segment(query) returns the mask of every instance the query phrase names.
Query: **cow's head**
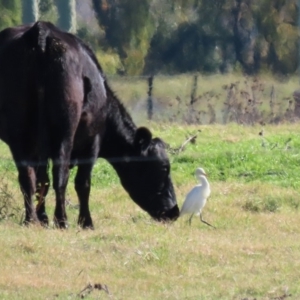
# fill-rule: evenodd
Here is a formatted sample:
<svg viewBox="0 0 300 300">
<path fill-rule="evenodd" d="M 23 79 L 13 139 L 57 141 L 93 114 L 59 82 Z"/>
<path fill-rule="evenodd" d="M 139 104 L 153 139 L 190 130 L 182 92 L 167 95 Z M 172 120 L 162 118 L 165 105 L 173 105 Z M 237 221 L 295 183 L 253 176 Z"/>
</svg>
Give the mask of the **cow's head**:
<svg viewBox="0 0 300 300">
<path fill-rule="evenodd" d="M 179 211 L 173 186 L 170 175 L 170 163 L 165 150 L 165 144 L 160 138 L 152 138 L 152 133 L 146 128 L 142 127 L 137 129 L 133 145 L 134 149 L 132 156 L 125 158 L 125 162 L 123 162 L 123 173 L 120 177 L 122 185 L 127 191 L 131 197 L 139 206 L 150 214 L 154 219 L 159 221 L 170 220 L 176 220 L 179 215 Z"/>
</svg>

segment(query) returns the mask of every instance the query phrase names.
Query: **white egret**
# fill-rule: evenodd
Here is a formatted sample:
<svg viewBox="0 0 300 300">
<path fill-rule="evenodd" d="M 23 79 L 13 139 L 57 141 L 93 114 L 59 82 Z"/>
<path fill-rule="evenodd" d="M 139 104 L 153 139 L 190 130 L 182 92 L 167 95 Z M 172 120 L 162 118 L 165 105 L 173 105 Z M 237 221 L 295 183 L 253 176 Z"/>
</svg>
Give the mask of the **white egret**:
<svg viewBox="0 0 300 300">
<path fill-rule="evenodd" d="M 210 189 L 210 185 L 206 177 L 207 176 L 203 168 L 197 168 L 195 174 L 197 178 L 200 182 L 200 184 L 191 189 L 191 190 L 187 195 L 181 209 L 180 216 L 184 215 L 185 214 L 191 214 L 191 217 L 189 219 L 189 223 L 191 226 L 191 220 L 194 214 L 199 215 L 200 213 L 200 220 L 204 223 L 212 227 L 215 227 L 203 220 L 202 215 L 202 210 L 206 203 L 207 199 L 210 195 L 211 191 Z"/>
</svg>

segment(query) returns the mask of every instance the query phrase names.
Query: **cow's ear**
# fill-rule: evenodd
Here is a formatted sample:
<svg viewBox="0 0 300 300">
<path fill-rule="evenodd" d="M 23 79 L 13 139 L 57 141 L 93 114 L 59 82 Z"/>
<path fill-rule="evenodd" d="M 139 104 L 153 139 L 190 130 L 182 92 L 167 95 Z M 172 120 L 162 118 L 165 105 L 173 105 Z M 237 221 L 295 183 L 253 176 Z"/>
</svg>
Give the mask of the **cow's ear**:
<svg viewBox="0 0 300 300">
<path fill-rule="evenodd" d="M 152 134 L 151 134 L 150 130 L 145 127 L 141 127 L 136 130 L 136 132 L 134 142 L 135 147 L 141 149 L 141 150 L 146 148 L 148 147 L 150 143 L 152 138 Z"/>
</svg>

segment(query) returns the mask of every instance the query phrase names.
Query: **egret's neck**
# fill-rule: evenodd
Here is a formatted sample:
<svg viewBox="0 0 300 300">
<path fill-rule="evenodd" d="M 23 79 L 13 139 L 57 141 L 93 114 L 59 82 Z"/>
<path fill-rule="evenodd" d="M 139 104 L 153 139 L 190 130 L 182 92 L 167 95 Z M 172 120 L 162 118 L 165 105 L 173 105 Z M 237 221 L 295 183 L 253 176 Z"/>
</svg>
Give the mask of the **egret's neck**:
<svg viewBox="0 0 300 300">
<path fill-rule="evenodd" d="M 199 181 L 201 182 L 202 186 L 208 186 L 209 188 L 209 183 L 206 177 L 207 176 L 201 175 L 199 176 L 198 177 Z"/>
</svg>

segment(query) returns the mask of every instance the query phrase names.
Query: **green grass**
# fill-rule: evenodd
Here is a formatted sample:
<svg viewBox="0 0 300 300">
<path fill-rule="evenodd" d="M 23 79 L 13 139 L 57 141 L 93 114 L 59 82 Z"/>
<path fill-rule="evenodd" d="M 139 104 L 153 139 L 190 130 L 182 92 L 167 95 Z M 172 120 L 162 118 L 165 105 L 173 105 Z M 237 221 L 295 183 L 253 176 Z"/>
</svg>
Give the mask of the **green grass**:
<svg viewBox="0 0 300 300">
<path fill-rule="evenodd" d="M 195 144 L 189 143 L 184 151 L 176 155 L 170 155 L 172 166 L 172 176 L 180 207 L 185 195 L 196 182 L 194 175 L 195 168 L 201 166 L 208 172 L 212 190 L 212 194 L 203 212 L 204 219 L 216 226 L 215 230 L 203 224 L 194 216 L 191 227 L 186 223 L 187 217 L 180 219 L 172 224 L 159 224 L 151 220 L 149 216 L 133 203 L 120 185 L 114 170 L 103 160 L 98 161 L 93 174 L 93 185 L 91 197 L 91 211 L 95 227 L 95 231 L 83 231 L 76 226 L 78 212 L 76 197 L 73 186 L 74 171 L 72 172 L 67 195 L 73 205 L 68 206 L 69 230 L 45 229 L 36 226 L 24 227 L 19 225 L 22 214 L 23 201 L 17 185 L 17 175 L 5 144 L 0 144 L 0 178 L 0 204 L 5 203 L 10 213 L 0 212 L 0 299 L 74 299 L 89 284 L 106 284 L 112 296 L 106 295 L 104 291 L 93 290 L 85 299 L 263 299 L 275 299 L 285 294 L 292 294 L 291 299 L 300 299 L 300 221 L 300 202 L 299 141 L 300 124 L 288 124 L 264 127 L 264 146 L 259 126 L 249 127 L 232 124 L 225 126 L 218 125 L 198 126 L 147 123 L 155 136 L 160 136 L 173 148 L 180 146 L 187 137 L 200 130 Z M 54 214 L 54 195 L 51 191 L 48 198 L 47 209 L 50 217 Z"/>
</svg>

